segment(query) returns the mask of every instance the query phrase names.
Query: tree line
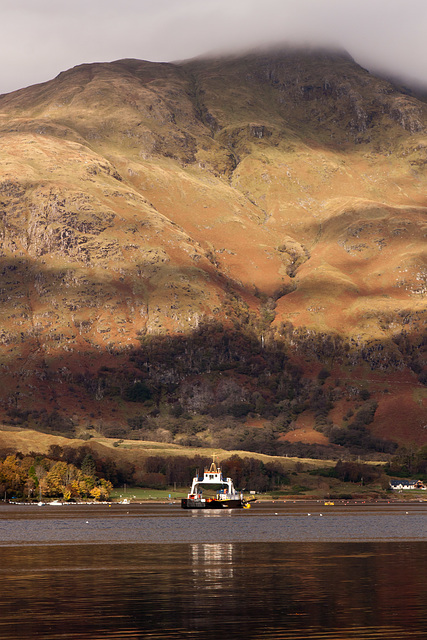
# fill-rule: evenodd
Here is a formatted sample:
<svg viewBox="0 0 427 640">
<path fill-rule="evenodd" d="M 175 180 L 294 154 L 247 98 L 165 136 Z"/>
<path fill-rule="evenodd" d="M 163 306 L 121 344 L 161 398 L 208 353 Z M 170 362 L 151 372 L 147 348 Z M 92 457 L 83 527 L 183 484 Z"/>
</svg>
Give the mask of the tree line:
<svg viewBox="0 0 427 640">
<path fill-rule="evenodd" d="M 0 494 L 8 499 L 14 498 L 35 501 L 45 498 L 59 498 L 65 501 L 86 499 L 93 500 L 108 500 L 114 486 L 128 485 L 157 489 L 166 489 L 174 486 L 179 489 L 188 488 L 194 476 L 210 466 L 211 458 L 198 455 L 154 456 L 142 457 L 136 464 L 123 460 L 107 458 L 87 447 L 62 447 L 52 444 L 47 455 L 32 453 L 27 455 L 0 451 Z M 293 470 L 284 467 L 281 461 L 273 460 L 266 462 L 255 458 L 232 455 L 220 462 L 223 476 L 232 478 L 237 489 L 247 491 L 268 492 L 292 490 L 300 474 L 335 479 L 352 484 L 369 484 L 381 482 L 385 489 L 388 485 L 384 471 L 388 476 L 407 477 L 417 477 L 427 481 L 427 446 L 420 449 L 403 448 L 384 466 L 371 465 L 361 462 L 337 460 L 334 466 L 306 470 L 303 462 L 297 462 Z"/>
<path fill-rule="evenodd" d="M 193 477 L 211 464 L 211 458 L 196 455 L 192 456 L 179 455 L 175 456 L 150 456 L 142 458 L 136 463 L 107 459 L 85 447 L 75 448 L 52 445 L 47 455 L 34 454 L 24 455 L 20 453 L 0 453 L 0 494 L 8 498 L 16 498 L 36 501 L 42 498 L 60 498 L 65 501 L 82 499 L 103 500 L 108 499 L 114 486 L 128 485 L 159 489 L 174 486 L 181 488 L 189 488 Z M 223 475 L 231 477 L 237 487 L 243 490 L 267 491 L 286 486 L 290 482 L 289 475 L 278 462 L 263 462 L 254 458 L 244 458 L 234 455 L 220 463 Z"/>
<path fill-rule="evenodd" d="M 16 498 L 26 499 L 30 501 L 45 498 L 60 498 L 66 501 L 73 500 L 88 499 L 100 501 L 108 499 L 113 488 L 112 483 L 104 478 L 98 477 L 94 461 L 91 455 L 87 454 L 83 460 L 80 468 L 63 460 L 57 460 L 41 455 L 23 455 L 18 453 L 6 455 L 5 459 L 0 459 L 0 493 L 5 499 Z"/>
</svg>

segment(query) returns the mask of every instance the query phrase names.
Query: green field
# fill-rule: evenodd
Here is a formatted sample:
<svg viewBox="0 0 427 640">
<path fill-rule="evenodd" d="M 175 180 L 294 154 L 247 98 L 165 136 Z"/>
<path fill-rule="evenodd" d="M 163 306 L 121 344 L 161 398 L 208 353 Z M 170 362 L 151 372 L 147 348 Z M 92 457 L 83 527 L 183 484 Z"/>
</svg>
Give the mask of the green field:
<svg viewBox="0 0 427 640">
<path fill-rule="evenodd" d="M 351 483 L 343 483 L 335 481 L 333 486 L 326 490 L 324 489 L 318 490 L 304 486 L 294 485 L 274 491 L 256 494 L 257 500 L 304 499 L 327 499 L 331 497 L 335 499 L 351 498 L 366 499 L 383 498 L 395 501 L 418 500 L 427 500 L 426 491 L 419 491 L 393 492 L 384 490 L 378 485 L 356 486 Z M 125 499 L 131 502 L 148 501 L 164 502 L 173 501 L 178 501 L 182 498 L 187 497 L 188 488 L 176 488 L 156 489 L 137 487 L 126 487 L 126 490 L 123 486 L 112 490 L 110 497 L 112 501 L 119 502 Z M 244 496 L 249 497 L 246 491 Z"/>
<path fill-rule="evenodd" d="M 147 501 L 151 500 L 160 501 L 179 500 L 182 498 L 187 496 L 188 490 L 186 489 L 178 489 L 175 491 L 171 489 L 154 489 L 138 487 L 129 487 L 125 489 L 122 487 L 114 489 L 109 498 L 114 501 L 120 501 L 124 499 L 139 501 Z"/>
</svg>

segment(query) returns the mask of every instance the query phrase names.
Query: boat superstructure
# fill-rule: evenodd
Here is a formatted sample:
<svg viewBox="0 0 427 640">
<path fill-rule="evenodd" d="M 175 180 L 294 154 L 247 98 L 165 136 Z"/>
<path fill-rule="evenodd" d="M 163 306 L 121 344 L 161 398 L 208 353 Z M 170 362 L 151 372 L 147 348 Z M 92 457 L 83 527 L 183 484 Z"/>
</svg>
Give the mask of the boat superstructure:
<svg viewBox="0 0 427 640">
<path fill-rule="evenodd" d="M 188 509 L 207 508 L 235 508 L 250 507 L 249 503 L 244 499 L 243 494 L 236 491 L 234 487 L 232 479 L 228 477 L 224 478 L 220 467 L 213 461 L 209 468 L 205 468 L 202 475 L 197 474 L 193 479 L 190 492 L 187 497 L 182 499 L 181 504 L 182 508 Z M 204 496 L 204 491 L 208 494 Z"/>
</svg>

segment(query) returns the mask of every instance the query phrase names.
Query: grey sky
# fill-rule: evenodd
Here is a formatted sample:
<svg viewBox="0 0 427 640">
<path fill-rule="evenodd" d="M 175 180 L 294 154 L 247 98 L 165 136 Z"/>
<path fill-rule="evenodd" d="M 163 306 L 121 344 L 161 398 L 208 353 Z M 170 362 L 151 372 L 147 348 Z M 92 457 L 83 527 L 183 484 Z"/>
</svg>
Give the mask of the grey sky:
<svg viewBox="0 0 427 640">
<path fill-rule="evenodd" d="M 265 43 L 292 42 L 306 44 L 328 44 L 342 46 L 362 65 L 373 71 L 379 69 L 427 86 L 427 0 L 0 0 L 0 94 L 50 79 L 60 72 L 83 62 L 108 61 L 128 57 L 157 61 L 170 61 L 198 56 L 210 51 L 246 49 Z"/>
</svg>

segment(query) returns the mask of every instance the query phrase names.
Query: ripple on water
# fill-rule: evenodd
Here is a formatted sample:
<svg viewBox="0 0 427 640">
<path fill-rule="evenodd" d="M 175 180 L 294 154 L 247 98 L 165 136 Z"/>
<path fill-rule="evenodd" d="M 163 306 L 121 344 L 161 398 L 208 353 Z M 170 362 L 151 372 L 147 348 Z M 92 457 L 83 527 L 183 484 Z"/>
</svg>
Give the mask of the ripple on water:
<svg viewBox="0 0 427 640">
<path fill-rule="evenodd" d="M 179 543 L 192 542 L 299 542 L 420 540 L 427 540 L 426 513 L 426 504 L 409 512 L 404 508 L 394 512 L 368 509 L 355 512 L 343 509 L 339 511 L 320 509 L 321 505 L 304 510 L 299 504 L 297 512 L 275 505 L 266 513 L 266 506 L 245 511 L 218 512 L 214 511 L 185 512 L 175 505 L 152 505 L 145 509 L 141 507 L 112 514 L 106 509 L 98 511 L 98 507 L 75 510 L 57 508 L 38 509 L 31 507 L 0 511 L 0 545 L 23 544 L 82 543 L 115 542 Z"/>
</svg>

